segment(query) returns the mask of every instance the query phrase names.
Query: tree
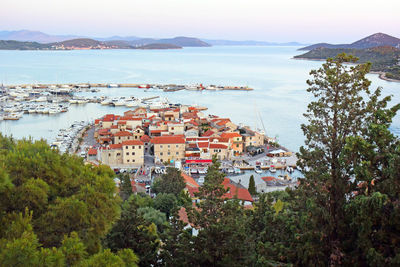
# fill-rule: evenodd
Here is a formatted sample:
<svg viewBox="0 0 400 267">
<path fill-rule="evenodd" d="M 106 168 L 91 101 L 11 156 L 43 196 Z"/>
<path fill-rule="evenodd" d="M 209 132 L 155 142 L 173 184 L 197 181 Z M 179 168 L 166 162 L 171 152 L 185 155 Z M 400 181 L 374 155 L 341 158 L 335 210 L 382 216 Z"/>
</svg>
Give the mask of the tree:
<svg viewBox="0 0 400 267">
<path fill-rule="evenodd" d="M 157 253 L 160 243 L 158 237 L 156 225 L 146 220 L 138 211 L 141 208 L 145 208 L 150 202 L 140 196 L 132 195 L 130 199 L 123 204 L 121 217 L 114 225 L 106 237 L 105 242 L 106 247 L 110 248 L 114 253 L 121 249 L 130 248 L 137 254 L 140 260 L 139 263 L 140 266 L 146 266 L 155 265 L 157 261 Z"/>
<path fill-rule="evenodd" d="M 41 244 L 46 248 L 57 247 L 61 245 L 63 236 L 76 231 L 92 254 L 100 249 L 100 241 L 105 235 L 119 215 L 119 197 L 115 195 L 116 189 L 113 179 L 115 175 L 110 168 L 106 166 L 95 167 L 91 165 L 85 165 L 80 157 L 63 154 L 59 154 L 57 150 L 52 149 L 43 141 L 21 140 L 17 141 L 0 135 L 0 180 L 9 181 L 5 183 L 8 189 L 3 191 L 0 195 L 0 211 L 6 214 L 22 212 L 27 208 L 32 211 L 32 225 L 34 225 L 34 232 Z"/>
<path fill-rule="evenodd" d="M 175 168 L 168 167 L 166 172 L 167 173 L 162 175 L 160 179 L 158 179 L 153 183 L 153 187 L 152 188 L 155 193 L 164 193 L 168 194 L 170 193 L 176 195 L 174 196 L 178 196 L 180 192 L 184 189 L 186 184 L 185 183 L 183 178 L 181 174 L 181 171 Z"/>
<path fill-rule="evenodd" d="M 160 193 L 159 195 L 158 193 L 154 200 L 154 207 L 162 212 L 166 214 L 166 218 L 169 218 L 172 210 L 173 209 L 177 206 L 177 198 L 174 196 L 176 195 L 170 194 Z"/>
<path fill-rule="evenodd" d="M 346 204 L 346 221 L 352 233 L 346 243 L 349 256 L 348 263 L 357 262 L 361 265 L 388 266 L 400 265 L 400 255 L 398 251 L 400 244 L 400 227 L 399 223 L 400 215 L 399 195 L 400 189 L 400 140 L 390 132 L 389 128 L 394 116 L 400 108 L 400 104 L 387 108 L 390 97 L 386 97 L 381 100 L 375 99 L 375 111 L 368 121 L 368 126 L 364 130 L 363 135 L 349 138 L 345 148 L 345 158 L 349 163 L 354 179 L 358 185 L 354 190 L 354 197 Z"/>
<path fill-rule="evenodd" d="M 138 214 L 144 218 L 148 223 L 153 223 L 160 229 L 162 226 L 166 221 L 166 214 L 152 207 L 142 207 L 137 210 Z"/>
<path fill-rule="evenodd" d="M 119 185 L 120 192 L 120 196 L 123 201 L 125 201 L 133 194 L 131 180 L 128 173 L 121 173 L 123 174 L 119 174 L 120 186 Z"/>
<path fill-rule="evenodd" d="M 248 190 L 251 195 L 254 196 L 257 194 L 256 189 L 254 178 L 253 174 L 252 176 L 251 174 L 249 181 L 249 183 Z"/>
<path fill-rule="evenodd" d="M 361 135 L 368 124 L 369 119 L 376 109 L 376 99 L 380 93 L 379 88 L 372 95 L 369 90 L 370 82 L 364 76 L 369 72 L 371 63 L 366 64 L 347 66 L 345 62 L 356 62 L 355 58 L 340 53 L 336 58 L 327 60 L 320 69 L 311 71 L 313 79 L 306 81 L 310 87 L 306 90 L 314 95 L 315 101 L 311 102 L 305 115 L 309 123 L 301 126 L 306 137 L 305 146 L 300 148 L 298 165 L 304 170 L 305 179 L 301 181 L 300 188 L 301 200 L 299 204 L 306 208 L 305 212 L 311 214 L 308 225 L 304 230 L 302 242 L 308 244 L 301 253 L 311 256 L 303 258 L 303 265 L 307 263 L 337 265 L 343 264 L 344 254 L 343 242 L 348 234 L 348 229 L 345 220 L 345 204 L 355 185 L 349 163 L 344 158 L 344 149 L 349 137 Z"/>
<path fill-rule="evenodd" d="M 213 164 L 208 169 L 204 184 L 199 190 L 198 196 L 201 200 L 196 207 L 187 207 L 189 221 L 195 228 L 199 229 L 199 233 L 194 239 L 193 243 L 195 254 L 195 262 L 201 266 L 248 266 L 254 259 L 254 243 L 252 234 L 247 226 L 250 223 L 248 215 L 238 200 L 227 200 L 224 196 L 227 192 L 222 183 L 225 175 L 218 170 L 220 165 L 214 157 Z M 237 244 L 247 244 L 242 246 Z"/>
<path fill-rule="evenodd" d="M 185 229 L 186 223 L 180 220 L 178 210 L 174 209 L 169 224 L 166 228 L 160 235 L 161 241 L 162 239 L 159 256 L 161 262 L 166 266 L 188 266 L 193 265 L 195 266 L 199 264 L 195 260 L 195 253 L 193 242 L 193 238 L 191 229 Z"/>
</svg>

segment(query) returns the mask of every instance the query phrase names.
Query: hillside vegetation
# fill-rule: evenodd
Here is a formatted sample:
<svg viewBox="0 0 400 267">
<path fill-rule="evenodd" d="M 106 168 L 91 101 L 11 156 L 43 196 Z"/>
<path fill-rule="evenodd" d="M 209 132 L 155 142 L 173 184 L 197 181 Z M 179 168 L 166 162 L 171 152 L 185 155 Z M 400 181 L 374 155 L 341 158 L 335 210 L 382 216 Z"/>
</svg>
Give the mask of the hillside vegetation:
<svg viewBox="0 0 400 267">
<path fill-rule="evenodd" d="M 396 79 L 400 80 L 400 59 L 400 49 L 395 48 L 391 46 L 384 46 L 382 47 L 376 47 L 364 49 L 336 48 L 317 48 L 310 51 L 304 54 L 296 56 L 293 58 L 306 59 L 319 60 L 323 60 L 328 58 L 332 58 L 341 53 L 346 53 L 353 56 L 359 58 L 359 63 L 372 62 L 371 70 L 374 71 L 385 72 L 385 76 L 389 78 Z"/>
</svg>

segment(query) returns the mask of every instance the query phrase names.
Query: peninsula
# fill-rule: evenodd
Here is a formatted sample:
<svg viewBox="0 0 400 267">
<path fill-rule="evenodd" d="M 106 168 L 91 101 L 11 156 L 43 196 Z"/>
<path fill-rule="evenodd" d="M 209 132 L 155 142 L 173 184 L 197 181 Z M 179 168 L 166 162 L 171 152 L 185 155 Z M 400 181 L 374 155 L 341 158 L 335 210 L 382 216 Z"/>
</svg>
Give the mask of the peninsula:
<svg viewBox="0 0 400 267">
<path fill-rule="evenodd" d="M 79 39 L 74 39 L 60 42 L 45 44 L 40 43 L 36 42 L 25 42 L 10 40 L 0 40 L 0 50 L 81 50 L 104 49 L 181 49 L 182 47 L 177 45 L 164 43 L 160 43 L 141 45 L 132 45 L 125 41 L 107 41 L 103 42 L 87 38 L 81 38 Z"/>
<path fill-rule="evenodd" d="M 380 74 L 379 78 L 391 81 L 400 81 L 400 39 L 381 33 L 377 33 L 350 44 L 334 45 L 324 43 L 316 44 L 299 49 L 300 50 L 308 50 L 308 52 L 294 57 L 295 59 L 318 60 L 324 60 L 328 58 L 334 57 L 338 54 L 345 53 L 352 55 L 359 58 L 359 63 L 372 62 L 371 71 Z"/>
</svg>

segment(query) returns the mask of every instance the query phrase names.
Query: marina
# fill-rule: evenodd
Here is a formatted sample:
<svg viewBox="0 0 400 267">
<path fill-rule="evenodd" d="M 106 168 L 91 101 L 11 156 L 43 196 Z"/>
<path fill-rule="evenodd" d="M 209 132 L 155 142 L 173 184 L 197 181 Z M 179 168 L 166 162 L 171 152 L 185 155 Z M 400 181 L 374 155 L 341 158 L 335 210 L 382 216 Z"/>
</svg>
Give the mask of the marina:
<svg viewBox="0 0 400 267">
<path fill-rule="evenodd" d="M 300 126 L 304 121 L 302 114 L 306 111 L 310 98 L 306 90 L 309 70 L 320 67 L 321 62 L 292 60 L 293 56 L 298 54 L 297 47 L 215 47 L 206 49 L 190 48 L 179 51 L 179 56 L 172 50 L 142 52 L 138 51 L 112 50 L 68 51 L 68 53 L 53 53 L 49 51 L 0 51 L 2 61 L 0 65 L 0 82 L 8 86 L 45 84 L 46 85 L 81 85 L 80 88 L 72 88 L 75 97 L 96 98 L 105 97 L 109 99 L 124 97 L 146 98 L 154 96 L 165 97 L 173 103 L 185 103 L 206 106 L 209 114 L 221 114 L 248 125 L 260 127 L 259 115 L 261 115 L 268 134 L 275 137 L 290 150 L 297 151 L 305 142 Z M 91 100 L 85 104 L 71 104 L 67 102 L 61 103 L 68 105 L 68 111 L 55 114 L 43 114 L 39 113 L 25 114 L 18 120 L 6 120 L 0 122 L 2 134 L 12 135 L 16 138 L 31 137 L 41 139 L 53 140 L 59 128 L 68 128 L 76 119 L 91 120 L 106 113 L 120 112 L 133 107 L 102 105 Z M 117 87 L 121 83 L 130 85 L 135 84 L 143 85 L 152 84 L 180 84 L 193 85 L 202 83 L 220 85 L 228 84 L 247 85 L 255 90 L 250 91 L 228 90 L 203 90 L 199 91 L 183 90 L 168 92 L 159 89 L 145 88 Z M 384 95 L 393 95 L 392 103 L 400 102 L 399 85 L 382 80 L 375 74 L 366 75 L 372 82 L 371 88 L 382 87 Z M 396 134 L 400 134 L 400 115 L 394 118 L 391 129 Z M 53 94 L 61 99 L 67 90 L 60 86 Z M 111 86 L 98 88 L 94 87 L 88 88 L 87 84 L 94 85 L 97 83 Z"/>
</svg>

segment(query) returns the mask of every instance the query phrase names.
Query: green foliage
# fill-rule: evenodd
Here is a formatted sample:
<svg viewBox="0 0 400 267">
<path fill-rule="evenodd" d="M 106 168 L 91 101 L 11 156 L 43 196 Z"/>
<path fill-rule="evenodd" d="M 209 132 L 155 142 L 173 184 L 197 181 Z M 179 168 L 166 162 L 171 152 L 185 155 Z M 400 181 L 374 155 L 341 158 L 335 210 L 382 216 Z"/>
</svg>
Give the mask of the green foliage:
<svg viewBox="0 0 400 267">
<path fill-rule="evenodd" d="M 61 245 L 60 249 L 65 256 L 65 259 L 68 266 L 72 266 L 76 265 L 80 262 L 82 262 L 86 257 L 87 259 L 88 253 L 86 252 L 86 248 L 79 238 L 76 232 L 72 232 L 68 238 L 68 236 L 64 236 L 64 238 L 62 242 L 62 247 Z"/>
<path fill-rule="evenodd" d="M 180 170 L 171 167 L 167 167 L 167 169 L 166 174 L 163 174 L 160 179 L 155 180 L 152 187 L 153 191 L 157 194 L 160 193 L 173 194 L 177 197 L 180 193 L 185 187 L 185 183 L 180 171 Z"/>
<path fill-rule="evenodd" d="M 223 186 L 224 174 L 218 171 L 220 165 L 214 157 L 213 165 L 209 167 L 205 180 L 204 186 L 200 188 L 198 196 L 201 200 L 196 209 L 188 206 L 187 210 L 190 223 L 199 230 L 198 236 L 194 237 L 193 244 L 194 249 L 197 253 L 193 256 L 196 263 L 201 266 L 244 266 L 248 265 L 252 262 L 254 255 L 254 248 L 253 235 L 246 226 L 251 222 L 244 209 L 240 204 L 238 200 L 225 201 L 223 196 L 227 191 Z M 239 243 L 246 244 L 246 246 L 238 246 Z"/>
<path fill-rule="evenodd" d="M 249 181 L 249 183 L 248 190 L 251 195 L 254 196 L 257 194 L 254 178 L 253 174 L 252 176 L 251 174 Z"/>
<path fill-rule="evenodd" d="M 15 141 L 9 138 L 0 136 L 0 165 L 2 169 L 0 177 L 5 177 L 13 184 L 10 188 L 0 195 L 0 210 L 7 213 L 22 212 L 27 208 L 33 212 L 33 219 L 32 223 L 35 227 L 35 233 L 44 247 L 60 246 L 63 236 L 74 231 L 82 238 L 89 251 L 94 252 L 100 249 L 100 239 L 108 232 L 113 222 L 119 217 L 119 198 L 115 196 L 115 185 L 113 179 L 114 175 L 111 169 L 105 166 L 95 167 L 83 164 L 82 160 L 78 157 L 65 154 L 62 155 L 52 149 L 43 141 L 32 142 L 28 140 Z"/>
<path fill-rule="evenodd" d="M 400 50 L 393 47 L 376 47 L 372 48 L 361 49 L 339 48 L 322 48 L 314 49 L 302 55 L 296 56 L 294 58 L 319 59 L 327 59 L 332 58 L 339 54 L 345 53 L 351 55 L 360 59 L 359 63 L 363 63 L 372 62 L 372 71 L 388 71 L 392 72 L 393 67 L 396 65 L 400 56 Z M 352 62 L 351 60 L 347 62 Z"/>
<path fill-rule="evenodd" d="M 160 243 L 158 238 L 157 229 L 155 225 L 144 218 L 138 211 L 141 208 L 149 207 L 150 202 L 147 198 L 136 195 L 132 195 L 123 205 L 121 217 L 113 226 L 111 230 L 108 234 L 104 242 L 106 246 L 115 252 L 121 249 L 130 248 L 139 256 L 140 259 L 139 266 L 149 266 L 157 262 L 157 253 Z"/>
<path fill-rule="evenodd" d="M 161 228 L 161 227 L 166 221 L 166 214 L 152 207 L 142 207 L 137 210 L 138 214 L 143 217 L 146 221 L 150 223 L 154 223 L 157 227 Z"/>
<path fill-rule="evenodd" d="M 157 194 L 156 198 L 154 200 L 154 207 L 165 214 L 167 218 L 169 218 L 171 212 L 177 205 L 178 204 L 176 196 L 172 194 L 168 194 L 160 193 L 161 194 Z"/>
<path fill-rule="evenodd" d="M 128 173 L 121 173 L 123 174 L 119 174 L 118 179 L 119 177 L 120 183 L 119 189 L 120 193 L 120 196 L 123 201 L 125 201 L 133 194 L 131 181 L 130 177 Z"/>
</svg>

